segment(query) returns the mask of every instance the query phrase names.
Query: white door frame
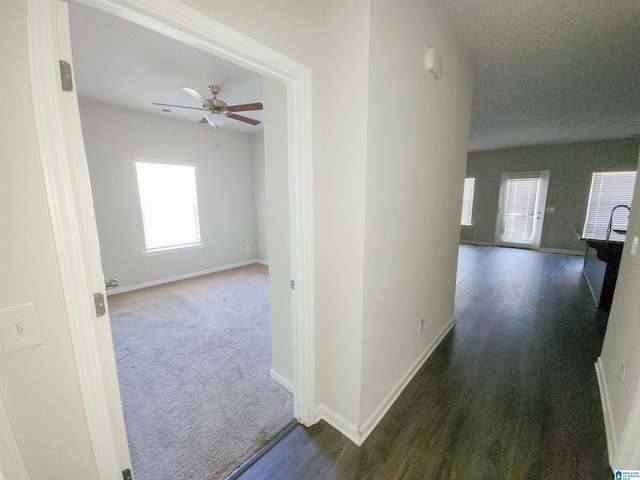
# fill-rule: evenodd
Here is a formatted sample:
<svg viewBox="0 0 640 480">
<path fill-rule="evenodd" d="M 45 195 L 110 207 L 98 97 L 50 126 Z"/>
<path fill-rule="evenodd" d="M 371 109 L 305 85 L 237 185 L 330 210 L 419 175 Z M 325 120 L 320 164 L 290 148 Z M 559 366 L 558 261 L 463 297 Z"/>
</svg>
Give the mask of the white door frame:
<svg viewBox="0 0 640 480">
<path fill-rule="evenodd" d="M 89 180 L 74 170 L 66 134 L 68 129 L 63 116 L 57 48 L 57 0 L 27 0 L 27 43 L 35 127 L 47 201 L 85 413 L 100 478 L 110 480 L 121 475 L 122 465 L 118 459 L 118 436 L 114 431 L 108 396 L 109 385 L 118 379 L 110 376 L 111 368 L 103 366 L 96 324 L 90 320 L 95 317 L 93 298 L 94 289 L 88 276 L 99 259 L 87 247 L 86 235 L 97 235 L 96 231 L 82 232 L 83 205 L 79 199 Z M 309 68 L 175 0 L 81 0 L 86 4 L 132 21 L 261 74 L 285 83 L 287 88 L 288 150 L 291 253 L 291 277 L 297 288 L 292 291 L 294 372 L 294 414 L 300 423 L 310 425 L 316 422 L 315 401 L 314 272 L 311 113 L 311 72 Z"/>
<path fill-rule="evenodd" d="M 510 246 L 538 250 L 540 246 L 543 225 L 550 172 L 548 171 L 538 171 L 534 172 L 524 172 L 502 173 L 501 176 L 499 200 L 495 234 L 495 244 L 499 246 Z M 538 187 L 536 208 L 537 207 L 539 218 L 534 224 L 534 228 L 531 243 L 506 242 L 502 240 L 502 215 L 505 204 L 505 182 L 510 179 L 515 178 L 532 178 L 537 177 L 540 181 Z"/>
</svg>

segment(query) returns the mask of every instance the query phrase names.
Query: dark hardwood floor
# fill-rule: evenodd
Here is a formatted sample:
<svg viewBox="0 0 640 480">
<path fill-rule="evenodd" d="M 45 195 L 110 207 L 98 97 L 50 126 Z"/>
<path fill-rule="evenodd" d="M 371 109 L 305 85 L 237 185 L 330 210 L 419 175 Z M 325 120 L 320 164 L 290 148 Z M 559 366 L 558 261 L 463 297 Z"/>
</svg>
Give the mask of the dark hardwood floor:
<svg viewBox="0 0 640 480">
<path fill-rule="evenodd" d="M 505 248 L 461 246 L 456 297 L 456 326 L 435 351 L 362 447 L 357 447 L 324 422 L 309 428 L 298 426 L 243 474 L 240 479 L 426 479 L 431 480 L 460 479 L 514 480 L 523 479 L 569 479 L 602 480 L 614 478 L 607 461 L 605 434 L 594 364 L 599 354 L 606 324 L 606 315 L 597 309 L 581 272 L 583 258 Z"/>
</svg>

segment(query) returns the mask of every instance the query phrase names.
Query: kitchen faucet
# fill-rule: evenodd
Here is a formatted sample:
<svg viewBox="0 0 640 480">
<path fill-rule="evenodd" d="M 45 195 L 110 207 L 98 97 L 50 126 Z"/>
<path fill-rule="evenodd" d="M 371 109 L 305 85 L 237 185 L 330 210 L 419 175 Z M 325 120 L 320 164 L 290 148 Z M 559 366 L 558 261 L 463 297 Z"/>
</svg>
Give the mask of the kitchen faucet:
<svg viewBox="0 0 640 480">
<path fill-rule="evenodd" d="M 630 207 L 627 205 L 618 205 L 613 208 L 611 212 L 607 230 L 605 240 L 609 240 L 612 228 L 612 224 L 614 212 L 619 208 L 623 207 L 627 209 L 630 214 Z"/>
</svg>

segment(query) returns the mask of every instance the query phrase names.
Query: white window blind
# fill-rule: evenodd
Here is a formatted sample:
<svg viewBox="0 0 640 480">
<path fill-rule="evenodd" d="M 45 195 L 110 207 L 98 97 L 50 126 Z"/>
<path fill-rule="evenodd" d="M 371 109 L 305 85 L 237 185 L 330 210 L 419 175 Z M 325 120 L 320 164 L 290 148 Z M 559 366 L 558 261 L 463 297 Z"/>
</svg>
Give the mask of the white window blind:
<svg viewBox="0 0 640 480">
<path fill-rule="evenodd" d="M 533 232 L 538 185 L 539 179 L 537 178 L 513 178 L 508 180 L 507 191 L 507 200 L 504 213 L 505 223 L 502 240 L 507 242 L 526 243 L 530 242 L 532 238 Z"/>
<path fill-rule="evenodd" d="M 464 185 L 462 210 L 461 225 L 471 225 L 472 219 L 472 210 L 473 204 L 474 190 L 475 178 L 465 178 Z"/>
<path fill-rule="evenodd" d="M 612 209 L 618 205 L 624 205 L 631 206 L 636 177 L 636 171 L 627 171 L 625 172 L 594 172 L 593 174 L 588 207 L 583 234 L 583 238 L 600 239 L 605 239 L 609 221 Z M 613 219 L 613 228 L 609 239 L 623 241 L 626 236 L 615 233 L 613 229 L 627 230 L 629 211 L 625 208 L 618 208 L 615 213 Z"/>
<path fill-rule="evenodd" d="M 197 245 L 201 242 L 194 166 L 141 162 L 136 162 L 145 243 L 147 251 L 153 251 L 188 246 Z"/>
</svg>

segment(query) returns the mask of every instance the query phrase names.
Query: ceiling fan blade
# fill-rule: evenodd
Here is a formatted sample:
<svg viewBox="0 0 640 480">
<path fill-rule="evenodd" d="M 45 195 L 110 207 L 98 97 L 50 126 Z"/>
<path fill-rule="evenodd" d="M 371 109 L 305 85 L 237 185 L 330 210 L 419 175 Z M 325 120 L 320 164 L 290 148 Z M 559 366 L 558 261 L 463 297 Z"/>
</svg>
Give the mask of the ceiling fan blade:
<svg viewBox="0 0 640 480">
<path fill-rule="evenodd" d="M 189 87 L 184 87 L 183 85 L 182 89 L 196 99 L 204 106 L 206 105 L 213 106 L 213 104 L 207 99 L 194 89 Z"/>
<path fill-rule="evenodd" d="M 230 113 L 232 114 L 230 114 L 225 115 L 229 118 L 253 125 L 259 125 L 261 122 L 250 118 Z"/>
<path fill-rule="evenodd" d="M 239 105 L 229 106 L 228 105 L 227 110 L 231 112 L 238 112 L 247 111 L 262 110 L 263 108 L 263 104 L 258 102 L 256 103 L 245 104 Z"/>
<path fill-rule="evenodd" d="M 192 109 L 197 110 L 206 111 L 206 109 L 198 107 L 193 107 L 178 105 L 169 104 L 159 103 L 152 102 L 153 105 L 180 108 Z"/>
</svg>

